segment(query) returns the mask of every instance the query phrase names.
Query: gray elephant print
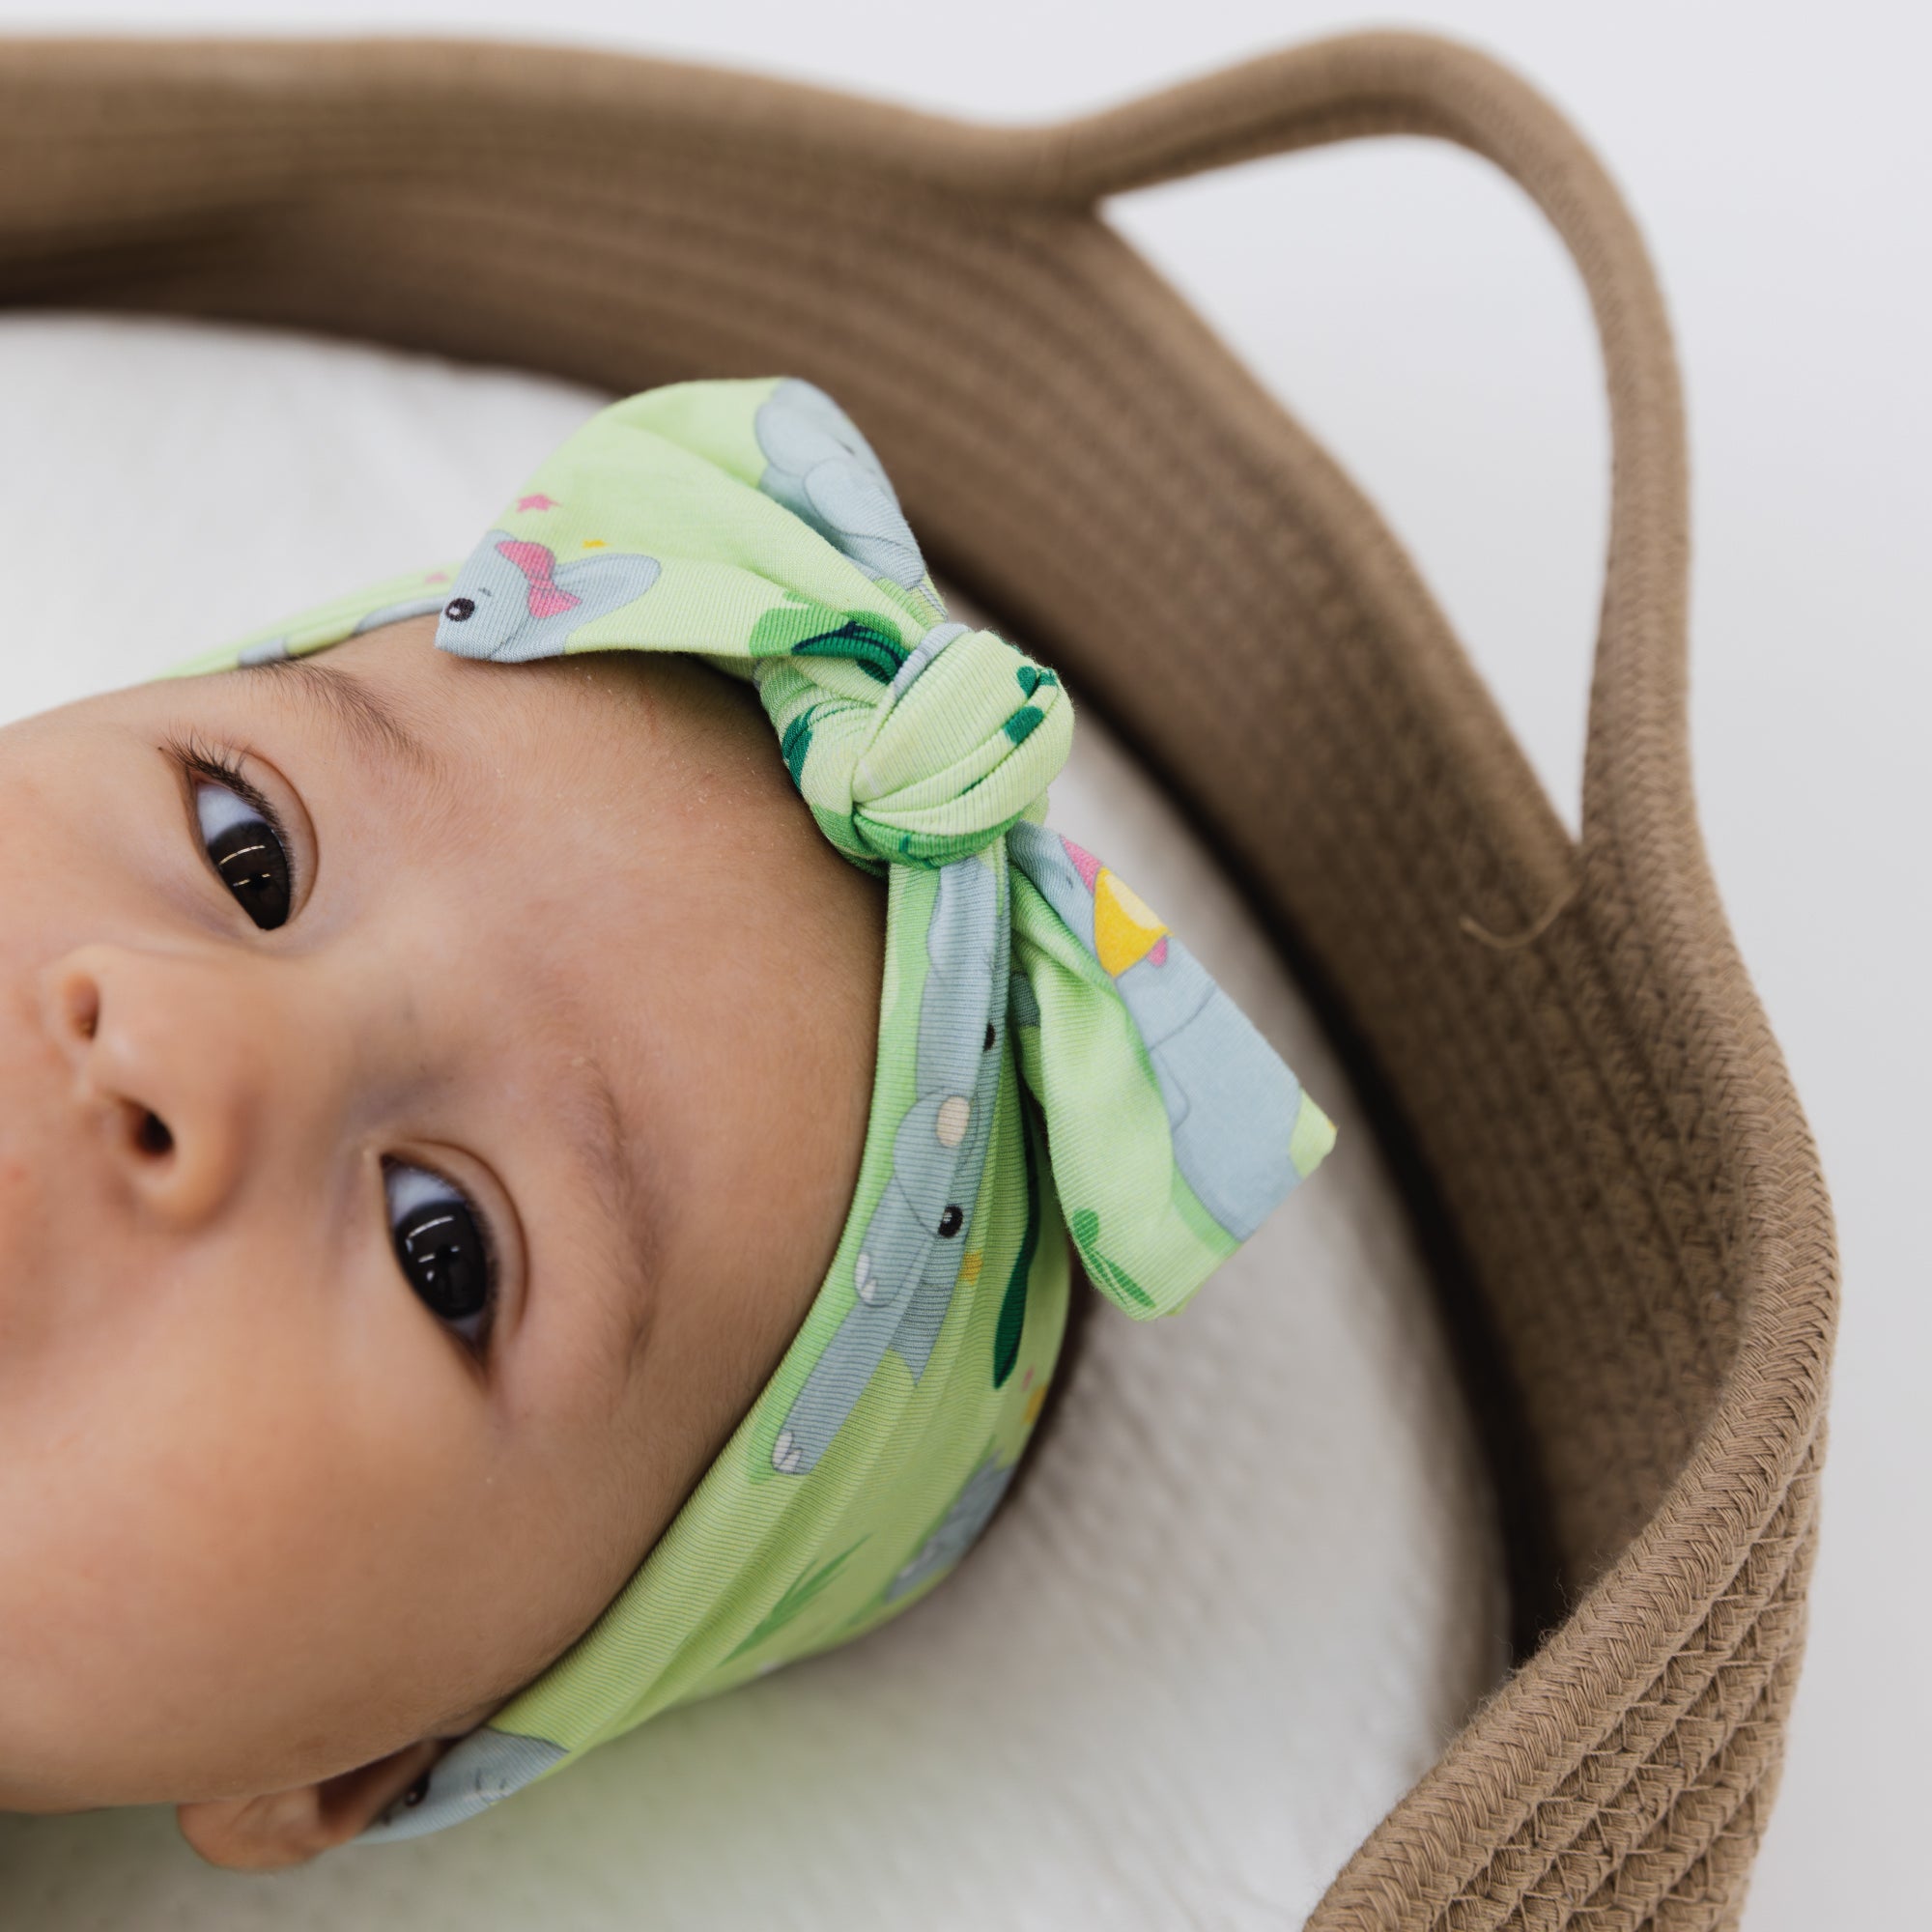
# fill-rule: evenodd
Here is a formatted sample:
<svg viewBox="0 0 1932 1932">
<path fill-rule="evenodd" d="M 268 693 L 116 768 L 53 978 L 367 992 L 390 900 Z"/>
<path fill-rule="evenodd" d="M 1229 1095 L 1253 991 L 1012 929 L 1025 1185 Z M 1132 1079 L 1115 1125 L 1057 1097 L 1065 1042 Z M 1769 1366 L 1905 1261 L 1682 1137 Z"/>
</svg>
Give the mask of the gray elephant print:
<svg viewBox="0 0 1932 1932">
<path fill-rule="evenodd" d="M 502 662 L 526 662 L 562 654 L 568 639 L 579 629 L 630 604 L 649 590 L 662 572 L 658 560 L 645 555 L 613 552 L 558 564 L 551 547 L 493 528 L 458 572 L 435 639 L 439 647 L 463 657 Z"/>
<path fill-rule="evenodd" d="M 757 487 L 805 522 L 872 578 L 920 590 L 926 574 L 922 553 L 880 460 L 843 410 L 816 385 L 795 378 L 782 379 L 754 414 L 753 430 L 768 466 Z M 936 597 L 926 593 L 941 616 L 945 613 Z"/>
<path fill-rule="evenodd" d="M 883 1594 L 883 1601 L 892 1603 L 958 1560 L 984 1529 L 1011 1481 L 1018 1463 L 1001 1465 L 990 1456 L 970 1478 L 942 1520 L 912 1558 L 891 1578 Z"/>
<path fill-rule="evenodd" d="M 990 988 L 1006 986 L 997 875 L 977 855 L 942 867 L 926 938 L 929 964 L 922 994 L 915 1070 L 916 1098 L 895 1130 L 892 1174 L 864 1232 L 854 1265 L 856 1299 L 796 1397 L 773 1444 L 772 1466 L 783 1474 L 804 1474 L 813 1467 L 858 1402 L 888 1349 L 898 1354 L 916 1381 L 923 1376 L 952 1296 L 961 1264 L 966 1221 L 979 1193 L 1003 1057 L 996 1050 L 1006 1016 L 989 1010 Z"/>
</svg>

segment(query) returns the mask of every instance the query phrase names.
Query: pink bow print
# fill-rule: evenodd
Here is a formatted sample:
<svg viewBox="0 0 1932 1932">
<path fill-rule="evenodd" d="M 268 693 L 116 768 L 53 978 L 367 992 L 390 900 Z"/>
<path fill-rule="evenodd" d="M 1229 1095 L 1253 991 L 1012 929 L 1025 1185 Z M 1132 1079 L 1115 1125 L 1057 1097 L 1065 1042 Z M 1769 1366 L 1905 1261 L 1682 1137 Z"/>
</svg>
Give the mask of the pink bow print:
<svg viewBox="0 0 1932 1932">
<path fill-rule="evenodd" d="M 582 602 L 580 598 L 557 585 L 554 581 L 554 554 L 549 547 L 530 541 L 507 540 L 497 545 L 497 552 L 523 572 L 528 582 L 528 611 L 531 618 L 543 618 L 573 609 Z"/>
</svg>

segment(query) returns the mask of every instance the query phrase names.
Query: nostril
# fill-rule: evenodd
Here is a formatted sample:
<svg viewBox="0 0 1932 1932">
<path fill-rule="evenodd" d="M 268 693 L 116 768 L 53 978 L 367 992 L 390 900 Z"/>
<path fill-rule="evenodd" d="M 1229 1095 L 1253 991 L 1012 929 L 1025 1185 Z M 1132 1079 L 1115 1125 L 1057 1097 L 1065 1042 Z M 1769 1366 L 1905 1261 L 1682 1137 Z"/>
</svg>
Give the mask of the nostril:
<svg viewBox="0 0 1932 1932">
<path fill-rule="evenodd" d="M 143 1153 L 159 1158 L 172 1152 L 174 1145 L 172 1134 L 166 1123 L 151 1111 L 141 1110 L 134 1133 L 135 1144 Z"/>
</svg>

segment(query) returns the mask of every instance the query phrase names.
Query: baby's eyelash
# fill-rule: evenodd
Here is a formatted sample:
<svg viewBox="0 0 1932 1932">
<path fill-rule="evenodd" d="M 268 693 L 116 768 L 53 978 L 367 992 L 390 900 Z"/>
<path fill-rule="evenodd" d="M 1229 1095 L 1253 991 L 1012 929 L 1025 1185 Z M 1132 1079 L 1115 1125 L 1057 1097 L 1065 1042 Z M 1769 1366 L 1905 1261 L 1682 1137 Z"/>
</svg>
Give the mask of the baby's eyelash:
<svg viewBox="0 0 1932 1932">
<path fill-rule="evenodd" d="M 228 786 L 259 809 L 260 801 L 242 771 L 242 753 L 226 746 L 212 746 L 191 731 L 184 735 L 168 733 L 163 750 L 185 771 L 194 773 Z"/>
<path fill-rule="evenodd" d="M 282 816 L 265 793 L 246 777 L 241 766 L 244 753 L 226 745 L 212 745 L 190 730 L 185 734 L 167 733 L 162 749 L 187 776 L 198 776 L 232 790 L 257 811 L 287 848 L 289 841 Z"/>
<path fill-rule="evenodd" d="M 245 776 L 241 766 L 245 753 L 236 747 L 209 744 L 192 731 L 165 733 L 160 750 L 176 766 L 186 793 L 188 829 L 220 881 L 258 926 L 270 931 L 288 921 L 299 896 L 294 846 L 280 811 L 261 788 Z M 225 793 L 267 830 L 268 843 L 243 836 L 236 847 L 237 822 L 217 811 L 218 825 L 208 818 L 204 798 L 213 792 Z M 240 874 L 231 869 L 236 863 L 243 864 Z"/>
</svg>

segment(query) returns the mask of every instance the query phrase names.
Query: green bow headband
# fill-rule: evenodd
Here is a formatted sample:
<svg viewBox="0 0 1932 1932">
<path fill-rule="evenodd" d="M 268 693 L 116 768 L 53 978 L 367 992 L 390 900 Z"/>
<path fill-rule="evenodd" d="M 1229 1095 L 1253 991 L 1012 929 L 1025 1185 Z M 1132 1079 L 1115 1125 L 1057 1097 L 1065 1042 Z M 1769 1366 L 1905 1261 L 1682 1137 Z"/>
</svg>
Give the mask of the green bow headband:
<svg viewBox="0 0 1932 1932">
<path fill-rule="evenodd" d="M 991 1517 L 1031 1433 L 1058 1354 L 1068 1293 L 1067 1233 L 1094 1285 L 1135 1318 L 1175 1312 L 1330 1149 L 1334 1129 L 1241 1012 L 1122 879 L 1040 821 L 1071 739 L 1072 705 L 1055 674 L 991 634 L 950 621 L 879 460 L 836 403 L 807 382 L 770 379 L 687 383 L 634 395 L 600 412 L 544 463 L 462 564 L 387 581 L 185 667 L 183 675 L 319 650 L 364 630 L 440 610 L 439 648 L 502 663 L 611 648 L 690 653 L 756 685 L 795 784 L 838 850 L 890 881 L 877 1070 L 859 1183 L 832 1268 L 773 1378 L 632 1579 L 574 1647 L 440 1761 L 423 1800 L 368 1827 L 365 1841 L 415 1836 L 464 1819 L 650 1717 L 873 1629 L 949 1572 Z"/>
</svg>

